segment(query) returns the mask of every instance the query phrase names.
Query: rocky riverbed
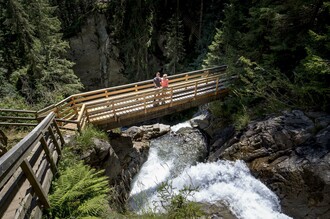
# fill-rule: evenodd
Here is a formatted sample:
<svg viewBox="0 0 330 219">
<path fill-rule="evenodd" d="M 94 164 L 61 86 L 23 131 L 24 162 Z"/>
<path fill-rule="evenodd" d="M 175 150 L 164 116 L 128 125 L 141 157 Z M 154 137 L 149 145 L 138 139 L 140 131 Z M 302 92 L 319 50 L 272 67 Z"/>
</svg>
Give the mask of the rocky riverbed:
<svg viewBox="0 0 330 219">
<path fill-rule="evenodd" d="M 283 213 L 295 218 L 330 218 L 330 118 L 329 114 L 312 112 L 306 113 L 298 110 L 294 110 L 275 115 L 271 115 L 261 120 L 251 121 L 245 129 L 237 131 L 231 126 L 225 128 L 216 126 L 219 122 L 209 114 L 203 114 L 189 121 L 191 126 L 202 130 L 208 138 L 208 146 L 209 152 L 205 162 L 215 162 L 221 160 L 243 160 L 247 165 L 254 176 L 265 184 L 279 197 Z M 139 171 L 143 163 L 147 160 L 150 144 L 150 140 L 170 132 L 171 126 L 157 124 L 148 126 L 132 127 L 120 134 L 109 133 L 111 143 L 94 139 L 94 148 L 81 156 L 85 161 L 95 167 L 105 170 L 111 184 L 115 185 L 123 204 L 127 200 L 130 190 L 132 179 Z"/>
</svg>

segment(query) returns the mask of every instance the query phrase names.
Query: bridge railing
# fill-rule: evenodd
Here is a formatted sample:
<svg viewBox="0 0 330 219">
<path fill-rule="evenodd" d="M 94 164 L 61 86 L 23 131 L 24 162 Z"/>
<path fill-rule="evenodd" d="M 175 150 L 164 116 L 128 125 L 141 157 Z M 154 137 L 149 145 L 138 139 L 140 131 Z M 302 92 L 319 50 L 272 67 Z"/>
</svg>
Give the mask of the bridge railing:
<svg viewBox="0 0 330 219">
<path fill-rule="evenodd" d="M 80 131 L 86 124 L 89 120 L 88 110 L 92 105 L 104 100 L 108 101 L 108 99 L 117 96 L 121 97 L 127 95 L 136 95 L 143 91 L 147 91 L 154 92 L 152 79 L 145 81 L 134 83 L 87 92 L 72 95 L 59 102 L 38 111 L 31 111 L 35 118 L 35 120 L 40 120 L 51 112 L 54 112 L 60 128 L 71 130 Z M 211 68 L 193 71 L 169 76 L 170 83 L 171 85 L 190 82 L 195 80 L 209 78 L 213 75 L 217 75 L 226 71 L 227 66 L 220 66 Z M 1 122 L 7 117 L 3 116 L 0 116 L 0 125 L 9 125 L 8 118 L 5 122 Z M 10 124 L 15 124 L 14 117 Z M 88 108 L 84 108 L 84 104 L 88 104 Z M 26 125 L 30 124 L 32 125 L 32 122 L 26 122 Z M 32 119 L 32 117 L 27 117 L 27 119 Z M 1 115 L 1 108 L 0 113 Z"/>
<path fill-rule="evenodd" d="M 0 125 L 5 126 L 13 125 L 20 126 L 36 126 L 38 123 L 37 119 L 38 121 L 37 111 L 29 110 L 24 110 L 4 109 L 0 109 Z"/>
<path fill-rule="evenodd" d="M 135 95 L 139 92 L 149 90 L 154 87 L 152 79 L 145 81 L 123 85 L 86 92 L 81 93 L 72 95 L 69 97 L 54 105 L 40 111 L 38 111 L 38 116 L 42 116 L 42 113 L 52 111 L 56 113 L 61 128 L 72 130 L 76 130 L 80 131 L 86 124 L 89 120 L 89 117 L 87 108 L 83 108 L 84 104 L 87 104 L 91 109 L 91 105 L 96 104 L 100 101 L 111 98 L 117 96 L 128 95 L 130 94 Z M 219 66 L 211 68 L 193 71 L 169 76 L 168 78 L 172 84 L 191 81 L 196 79 L 200 79 L 209 77 L 213 75 L 225 72 L 228 66 Z M 77 126 L 73 128 L 69 126 L 65 126 L 65 124 L 74 124 Z"/>
<path fill-rule="evenodd" d="M 61 149 L 64 144 L 64 140 L 58 127 L 55 121 L 55 113 L 50 113 L 25 137 L 16 145 L 4 154 L 0 159 L 0 218 L 22 218 L 31 210 L 40 212 L 41 208 L 45 208 L 49 207 L 49 203 L 47 195 L 51 184 L 52 177 L 57 171 L 56 165 L 61 153 Z"/>
<path fill-rule="evenodd" d="M 106 98 L 96 101 L 91 102 L 84 104 L 85 108 L 82 118 L 93 123 L 97 123 L 100 119 L 111 121 L 118 121 L 123 114 L 131 114 L 144 112 L 144 114 L 155 109 L 154 106 L 161 107 L 171 107 L 177 105 L 183 104 L 186 102 L 190 102 L 199 98 L 203 98 L 206 96 L 215 96 L 222 92 L 227 91 L 227 82 L 232 79 L 229 77 L 223 77 L 223 75 L 217 74 L 202 78 L 196 78 L 192 80 L 172 84 L 166 89 L 159 89 L 158 91 L 154 89 L 145 90 L 134 93 L 130 93 L 114 97 Z"/>
</svg>

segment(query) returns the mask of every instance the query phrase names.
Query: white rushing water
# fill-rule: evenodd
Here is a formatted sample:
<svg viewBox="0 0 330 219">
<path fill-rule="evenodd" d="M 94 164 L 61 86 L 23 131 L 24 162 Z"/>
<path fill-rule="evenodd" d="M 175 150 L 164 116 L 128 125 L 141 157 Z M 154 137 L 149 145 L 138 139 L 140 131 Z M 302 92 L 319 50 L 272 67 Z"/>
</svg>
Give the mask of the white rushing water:
<svg viewBox="0 0 330 219">
<path fill-rule="evenodd" d="M 173 174 L 173 170 L 178 164 L 179 158 L 175 148 L 181 146 L 167 142 L 172 137 L 168 136 L 151 143 L 148 160 L 143 165 L 138 175 L 134 178 L 130 195 L 131 199 L 131 207 L 136 211 L 141 213 L 152 209 L 157 212 L 163 212 L 157 192 L 157 186 L 162 182 L 167 182 L 172 185 L 174 194 L 176 194 L 187 185 L 197 189 L 189 199 L 193 201 L 213 204 L 219 201 L 226 204 L 235 216 L 239 218 L 250 219 L 254 219 L 291 218 L 281 213 L 279 201 L 276 195 L 262 183 L 252 176 L 248 168 L 243 161 L 238 161 L 234 162 L 221 160 L 216 162 L 208 163 L 198 163 L 183 161 L 185 166 Z M 166 150 L 167 156 L 164 156 L 162 150 Z M 189 127 L 186 123 L 180 127 Z"/>
</svg>

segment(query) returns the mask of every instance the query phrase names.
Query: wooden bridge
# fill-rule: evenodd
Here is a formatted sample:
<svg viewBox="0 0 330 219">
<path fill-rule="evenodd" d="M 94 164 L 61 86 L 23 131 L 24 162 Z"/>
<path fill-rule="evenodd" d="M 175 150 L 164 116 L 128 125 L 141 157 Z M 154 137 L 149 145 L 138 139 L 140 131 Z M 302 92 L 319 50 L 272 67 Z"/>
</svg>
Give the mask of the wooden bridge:
<svg viewBox="0 0 330 219">
<path fill-rule="evenodd" d="M 60 129 L 80 131 L 89 123 L 109 129 L 128 125 L 173 113 L 209 102 L 223 97 L 228 91 L 228 84 L 232 78 L 226 75 L 226 66 L 216 67 L 169 76 L 170 86 L 166 89 L 155 89 L 151 80 L 87 92 L 73 95 L 59 102 L 38 111 L 24 110 L 0 109 L 0 126 L 37 126 L 25 138 L 0 158 L 0 218 L 22 218 L 26 217 L 41 218 L 42 209 L 50 206 L 47 196 L 52 178 L 57 170 L 57 164 L 64 142 Z M 0 132 L 0 138 L 6 139 L 3 132 Z"/>
</svg>

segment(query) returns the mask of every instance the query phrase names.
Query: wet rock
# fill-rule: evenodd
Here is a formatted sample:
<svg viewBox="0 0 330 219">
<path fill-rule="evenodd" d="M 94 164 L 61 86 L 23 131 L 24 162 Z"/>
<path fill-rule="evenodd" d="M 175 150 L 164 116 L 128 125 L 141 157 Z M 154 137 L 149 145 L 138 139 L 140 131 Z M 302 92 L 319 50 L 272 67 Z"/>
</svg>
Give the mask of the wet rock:
<svg viewBox="0 0 330 219">
<path fill-rule="evenodd" d="M 170 131 L 170 127 L 171 126 L 162 124 L 156 123 L 158 124 L 139 126 L 140 127 L 134 126 L 130 127 L 130 128 L 123 132 L 123 135 L 130 136 L 134 141 L 138 141 L 147 140 L 161 136 L 165 134 Z"/>
<path fill-rule="evenodd" d="M 233 137 L 224 143 L 220 136 L 218 142 L 214 146 L 215 151 L 210 155 L 209 160 L 213 161 L 217 159 L 244 160 L 250 168 L 253 174 L 271 188 L 280 198 L 284 213 L 295 218 L 330 218 L 330 149 L 330 116 L 324 113 L 309 113 L 305 114 L 301 111 L 296 110 L 289 112 L 283 112 L 283 114 L 278 116 L 272 116 L 262 121 L 255 121 L 250 123 L 244 131 L 235 133 Z"/>
<path fill-rule="evenodd" d="M 210 126 L 211 122 L 211 118 L 212 118 L 210 114 L 206 111 L 204 113 L 191 119 L 190 122 L 192 126 L 193 127 L 197 127 L 204 130 L 205 129 L 206 129 Z"/>
<path fill-rule="evenodd" d="M 224 203 L 217 202 L 212 204 L 210 203 L 198 203 L 199 206 L 204 216 L 200 218 L 217 219 L 237 219 L 237 218 Z"/>
<path fill-rule="evenodd" d="M 84 161 L 92 166 L 96 166 L 103 161 L 104 161 L 105 157 L 109 154 L 109 150 L 111 147 L 108 141 L 100 139 L 94 138 L 92 138 L 92 145 L 90 145 L 90 149 L 84 153 L 81 157 Z"/>
<path fill-rule="evenodd" d="M 117 159 L 120 164 L 118 168 L 111 167 L 112 161 L 107 162 L 109 166 L 109 174 L 115 175 L 113 178 L 113 184 L 116 185 L 116 188 L 119 195 L 118 200 L 123 204 L 125 203 L 129 195 L 132 178 L 137 174 L 141 167 L 143 163 L 147 160 L 150 143 L 150 139 L 158 137 L 165 134 L 170 131 L 170 126 L 165 125 L 161 124 L 153 124 L 155 125 L 135 126 L 131 127 L 125 131 L 120 134 L 110 133 L 110 143 L 114 151 L 115 156 L 113 158 L 117 163 Z M 110 173 L 112 171 L 116 173 Z"/>
</svg>

